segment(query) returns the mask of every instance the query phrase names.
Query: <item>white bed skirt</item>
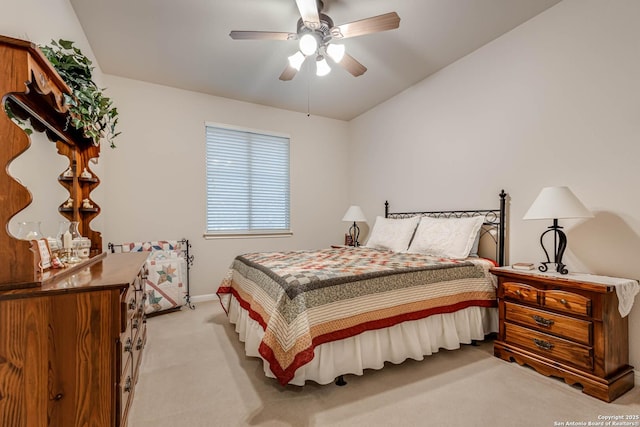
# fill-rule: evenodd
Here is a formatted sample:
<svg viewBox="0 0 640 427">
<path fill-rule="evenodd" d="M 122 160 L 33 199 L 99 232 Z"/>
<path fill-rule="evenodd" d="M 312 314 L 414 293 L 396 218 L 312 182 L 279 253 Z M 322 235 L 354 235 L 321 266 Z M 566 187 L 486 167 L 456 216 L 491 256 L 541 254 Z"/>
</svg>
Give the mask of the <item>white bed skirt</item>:
<svg viewBox="0 0 640 427">
<path fill-rule="evenodd" d="M 498 331 L 498 308 L 470 307 L 450 314 L 440 314 L 413 321 L 406 321 L 388 328 L 363 332 L 353 337 L 322 344 L 314 349 L 314 358 L 307 364 L 298 369 L 289 384 L 302 386 L 309 380 L 321 384 L 332 383 L 338 375 L 349 374 L 363 375 L 364 369 L 381 369 L 386 361 L 398 364 L 409 358 L 416 360 L 423 360 L 425 355 L 436 353 L 441 348 L 452 350 L 460 348 L 460 344 L 469 344 L 474 340 L 483 340 L 487 334 Z M 239 335 L 240 341 L 245 343 L 245 352 L 247 356 L 262 358 L 265 375 L 271 378 L 276 378 L 269 368 L 269 363 L 261 357 L 258 351 L 264 332 L 260 324 L 250 318 L 247 311 L 241 307 L 235 298 L 231 298 L 228 316 Z"/>
</svg>

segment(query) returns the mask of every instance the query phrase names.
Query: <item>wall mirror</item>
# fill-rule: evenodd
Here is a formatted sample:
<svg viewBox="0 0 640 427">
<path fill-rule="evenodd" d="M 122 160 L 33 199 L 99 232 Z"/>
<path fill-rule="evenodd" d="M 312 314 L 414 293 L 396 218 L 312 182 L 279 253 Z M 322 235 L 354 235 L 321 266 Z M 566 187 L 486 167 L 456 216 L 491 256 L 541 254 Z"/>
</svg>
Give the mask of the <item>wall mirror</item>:
<svg viewBox="0 0 640 427">
<path fill-rule="evenodd" d="M 45 237 L 49 236 L 54 237 L 58 231 L 58 223 L 66 219 L 58 211 L 58 206 L 68 198 L 68 191 L 58 183 L 57 178 L 69 166 L 69 159 L 57 153 L 56 145 L 48 139 L 44 133 L 34 132 L 30 135 L 31 145 L 27 150 L 11 162 L 8 169 L 11 176 L 20 182 L 30 191 L 33 200 L 30 205 L 15 215 L 9 223 L 9 232 L 14 236 L 18 236 L 20 222 L 32 222 L 37 221 L 41 223 L 41 231 Z"/>
</svg>

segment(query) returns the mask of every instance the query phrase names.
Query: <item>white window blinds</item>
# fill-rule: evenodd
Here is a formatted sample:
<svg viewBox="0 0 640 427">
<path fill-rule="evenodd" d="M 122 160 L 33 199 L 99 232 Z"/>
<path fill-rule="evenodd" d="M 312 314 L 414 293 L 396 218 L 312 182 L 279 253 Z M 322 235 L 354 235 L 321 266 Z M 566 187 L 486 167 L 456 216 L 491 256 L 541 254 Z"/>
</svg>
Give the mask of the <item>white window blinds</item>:
<svg viewBox="0 0 640 427">
<path fill-rule="evenodd" d="M 275 234 L 290 233 L 290 189 L 289 166 L 289 138 L 285 137 L 211 125 L 207 123 L 206 128 L 207 208 L 207 235 Z"/>
</svg>

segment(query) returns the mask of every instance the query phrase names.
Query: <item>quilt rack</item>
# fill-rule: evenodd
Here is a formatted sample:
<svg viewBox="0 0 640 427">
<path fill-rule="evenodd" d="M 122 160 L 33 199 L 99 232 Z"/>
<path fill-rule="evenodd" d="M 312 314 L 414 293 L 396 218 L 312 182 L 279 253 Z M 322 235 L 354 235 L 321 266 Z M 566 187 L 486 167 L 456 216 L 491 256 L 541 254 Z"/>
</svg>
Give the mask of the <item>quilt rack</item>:
<svg viewBox="0 0 640 427">
<path fill-rule="evenodd" d="M 188 239 L 184 238 L 180 240 L 166 240 L 139 242 L 130 242 L 115 244 L 117 243 L 108 242 L 108 248 L 111 253 L 124 252 L 146 252 L 159 253 L 177 255 L 180 259 L 184 261 L 184 282 L 185 286 L 184 299 L 185 304 L 191 309 L 196 309 L 191 300 L 190 289 L 190 270 L 193 265 L 194 259 L 194 255 L 190 253 L 191 244 Z M 179 310 L 182 304 L 175 307 L 148 312 L 147 315 Z M 157 262 L 168 261 L 173 258 L 160 257 L 152 258 L 146 262 L 153 264 Z"/>
</svg>

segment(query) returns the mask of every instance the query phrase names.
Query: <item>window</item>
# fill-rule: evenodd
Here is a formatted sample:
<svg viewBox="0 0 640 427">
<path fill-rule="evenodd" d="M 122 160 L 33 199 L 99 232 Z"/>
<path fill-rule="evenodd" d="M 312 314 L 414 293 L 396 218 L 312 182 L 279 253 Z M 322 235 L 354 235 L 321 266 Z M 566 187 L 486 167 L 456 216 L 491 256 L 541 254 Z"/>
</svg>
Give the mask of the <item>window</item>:
<svg viewBox="0 0 640 427">
<path fill-rule="evenodd" d="M 263 234 L 290 234 L 289 137 L 206 123 L 207 215 L 207 236 L 218 236 Z"/>
</svg>

